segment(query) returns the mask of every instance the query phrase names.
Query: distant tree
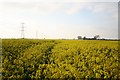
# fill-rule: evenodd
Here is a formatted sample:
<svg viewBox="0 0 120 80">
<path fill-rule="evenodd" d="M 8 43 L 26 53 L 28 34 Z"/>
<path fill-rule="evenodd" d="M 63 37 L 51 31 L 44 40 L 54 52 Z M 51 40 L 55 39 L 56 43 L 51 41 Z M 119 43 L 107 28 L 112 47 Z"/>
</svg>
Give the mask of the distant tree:
<svg viewBox="0 0 120 80">
<path fill-rule="evenodd" d="M 87 38 L 84 36 L 83 39 L 84 40 Z"/>
<path fill-rule="evenodd" d="M 78 36 L 78 40 L 83 38 L 82 37 L 82 36 Z"/>
<path fill-rule="evenodd" d="M 94 38 L 94 39 L 98 39 L 100 36 L 99 35 L 95 35 Z"/>
</svg>

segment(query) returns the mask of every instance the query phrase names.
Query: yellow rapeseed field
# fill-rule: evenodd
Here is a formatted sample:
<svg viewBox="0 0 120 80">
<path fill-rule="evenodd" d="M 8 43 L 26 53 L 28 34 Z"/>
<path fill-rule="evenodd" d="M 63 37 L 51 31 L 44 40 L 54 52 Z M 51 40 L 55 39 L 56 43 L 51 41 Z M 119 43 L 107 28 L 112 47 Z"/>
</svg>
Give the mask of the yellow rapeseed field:
<svg viewBox="0 0 120 80">
<path fill-rule="evenodd" d="M 116 79 L 120 79 L 119 66 L 118 67 L 119 61 L 118 56 L 120 53 L 118 53 L 118 41 L 92 40 L 38 40 L 20 39 L 6 39 L 2 40 L 2 78 L 4 79 L 8 78 L 17 79 L 23 79 L 21 78 L 30 79 L 37 79 L 35 80 L 44 79 L 54 79 L 52 78 L 59 79 L 86 79 L 90 78 L 90 79 L 94 78 L 98 78 L 105 79 L 103 78 Z"/>
</svg>

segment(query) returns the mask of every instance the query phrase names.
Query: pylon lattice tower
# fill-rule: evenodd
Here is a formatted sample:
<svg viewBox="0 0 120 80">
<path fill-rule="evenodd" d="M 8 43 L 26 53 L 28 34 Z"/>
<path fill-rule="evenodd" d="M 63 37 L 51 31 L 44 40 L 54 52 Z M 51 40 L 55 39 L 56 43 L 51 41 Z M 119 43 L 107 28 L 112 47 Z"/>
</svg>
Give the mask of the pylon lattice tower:
<svg viewBox="0 0 120 80">
<path fill-rule="evenodd" d="M 21 38 L 23 38 L 23 40 L 25 36 L 24 33 L 24 23 L 20 23 L 22 24 L 21 31 Z"/>
</svg>

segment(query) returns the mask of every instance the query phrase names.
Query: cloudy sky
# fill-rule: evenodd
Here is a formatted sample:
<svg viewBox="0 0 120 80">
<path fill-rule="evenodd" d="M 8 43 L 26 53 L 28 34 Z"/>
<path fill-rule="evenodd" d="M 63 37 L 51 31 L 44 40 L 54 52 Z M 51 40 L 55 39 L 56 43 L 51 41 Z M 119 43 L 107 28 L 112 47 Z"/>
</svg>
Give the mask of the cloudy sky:
<svg viewBox="0 0 120 80">
<path fill-rule="evenodd" d="M 20 38 L 21 36 L 21 23 L 24 22 L 25 32 L 25 37 L 28 38 L 42 38 L 57 39 L 66 38 L 71 39 L 76 38 L 80 35 L 81 36 L 92 37 L 96 35 L 100 35 L 101 38 L 117 38 L 118 36 L 118 0 L 0 0 L 0 38 Z"/>
</svg>

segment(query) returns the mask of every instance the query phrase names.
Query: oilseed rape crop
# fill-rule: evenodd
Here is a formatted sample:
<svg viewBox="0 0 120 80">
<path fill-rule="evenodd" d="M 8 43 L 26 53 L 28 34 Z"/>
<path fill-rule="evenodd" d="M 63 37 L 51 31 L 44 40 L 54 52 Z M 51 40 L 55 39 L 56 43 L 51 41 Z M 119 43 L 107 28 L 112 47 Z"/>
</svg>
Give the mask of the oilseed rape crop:
<svg viewBox="0 0 120 80">
<path fill-rule="evenodd" d="M 104 79 L 120 79 L 119 66 L 119 62 L 118 55 L 120 55 L 120 53 L 118 51 L 118 41 L 114 41 L 96 40 L 39 40 L 19 39 L 3 39 L 2 42 L 2 78 L 5 79 L 24 79 L 37 79 L 35 80 L 44 79 L 72 79 L 78 79 L 76 80 L 87 79 L 99 78 Z"/>
</svg>

